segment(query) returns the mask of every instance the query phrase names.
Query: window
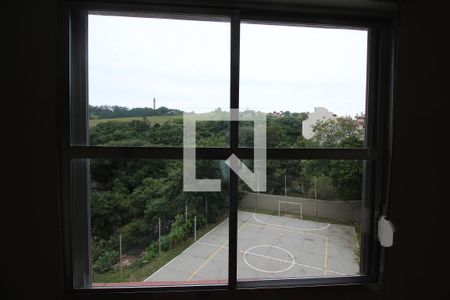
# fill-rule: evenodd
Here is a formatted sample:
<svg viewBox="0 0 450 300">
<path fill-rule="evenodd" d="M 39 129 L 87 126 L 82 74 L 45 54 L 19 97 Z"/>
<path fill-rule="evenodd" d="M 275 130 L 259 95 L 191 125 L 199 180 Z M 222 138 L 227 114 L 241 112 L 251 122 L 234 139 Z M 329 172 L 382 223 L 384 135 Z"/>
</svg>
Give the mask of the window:
<svg viewBox="0 0 450 300">
<path fill-rule="evenodd" d="M 130 7 L 75 5 L 69 7 L 69 45 L 70 95 L 66 111 L 69 118 L 63 138 L 64 187 L 67 246 L 67 282 L 71 288 L 144 288 L 152 290 L 272 287 L 378 282 L 381 277 L 383 251 L 376 239 L 376 220 L 387 208 L 389 147 L 390 59 L 389 28 L 383 20 L 375 17 L 369 22 L 350 16 L 334 16 L 325 22 L 316 15 L 308 15 L 296 10 L 281 14 L 274 10 L 260 11 L 254 8 L 221 10 L 191 7 Z M 213 191 L 186 190 L 186 163 L 186 119 L 197 118 L 193 137 L 196 147 L 194 167 L 196 179 L 220 182 Z M 240 159 L 239 170 L 245 167 L 256 175 L 253 187 L 233 168 L 229 158 L 233 153 Z M 256 136 L 262 117 L 264 125 L 264 149 Z M 262 149 L 265 154 L 263 173 L 258 173 L 260 159 L 256 156 Z"/>
</svg>

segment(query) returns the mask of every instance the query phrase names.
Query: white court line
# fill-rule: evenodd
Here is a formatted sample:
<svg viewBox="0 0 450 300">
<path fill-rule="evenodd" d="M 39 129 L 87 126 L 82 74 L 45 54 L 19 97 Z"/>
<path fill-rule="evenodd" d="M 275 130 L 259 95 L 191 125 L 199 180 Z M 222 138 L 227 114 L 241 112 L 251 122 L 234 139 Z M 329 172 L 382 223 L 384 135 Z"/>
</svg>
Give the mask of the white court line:
<svg viewBox="0 0 450 300">
<path fill-rule="evenodd" d="M 247 254 L 249 254 L 277 261 L 284 262 L 291 264 L 292 262 L 293 261 L 289 261 L 264 255 L 252 252 L 247 252 Z M 311 266 L 312 265 L 303 264 L 295 262 L 294 264 L 298 266 L 312 269 L 317 270 L 323 272 L 324 270 L 323 268 Z M 228 247 L 225 247 L 218 245 L 210 243 L 198 242 L 200 244 L 223 249 L 228 249 Z M 328 269 L 327 272 L 329 273 L 333 273 L 339 275 L 346 276 L 346 274 L 340 272 L 334 271 Z M 238 252 L 245 253 L 245 251 L 241 250 Z"/>
<path fill-rule="evenodd" d="M 224 223 L 229 220 L 228 219 L 228 218 L 222 222 L 211 230 L 201 237 L 200 239 L 193 243 L 181 253 L 175 257 L 171 260 L 149 276 L 143 281 L 150 281 L 151 277 L 155 275 L 171 263 L 182 254 L 183 254 L 191 248 L 197 243 L 204 244 L 206 243 L 199 242 L 209 234 L 218 228 Z"/>
<path fill-rule="evenodd" d="M 260 272 L 273 274 L 274 273 L 279 273 L 287 271 L 291 269 L 295 264 L 295 259 L 292 253 L 280 247 L 271 245 L 259 245 L 251 247 L 250 248 L 244 251 L 243 252 L 243 259 L 246 264 L 251 268 L 255 270 Z M 292 261 L 291 262 L 284 260 L 278 259 L 274 259 L 276 260 L 285 262 L 289 263 L 289 267 L 280 270 L 270 271 L 258 268 L 250 264 L 247 260 L 247 255 L 249 254 L 258 256 L 268 258 L 268 256 L 256 254 L 250 251 L 253 249 L 259 248 L 261 247 L 269 247 L 281 250 L 288 254 L 292 259 Z"/>
<path fill-rule="evenodd" d="M 255 213 L 253 213 L 253 219 L 258 222 L 265 225 L 268 225 L 276 227 L 285 228 L 294 230 L 305 231 L 320 231 L 328 228 L 329 226 L 330 228 L 330 223 L 325 226 L 321 228 L 299 228 L 290 226 L 280 225 L 272 223 L 262 221 L 256 217 Z"/>
<path fill-rule="evenodd" d="M 220 227 L 224 223 L 228 221 L 228 218 L 227 218 L 214 228 L 203 236 L 197 241 L 193 243 L 180 254 L 175 257 L 159 269 L 144 280 L 145 281 L 150 281 L 151 277 L 155 275 L 161 271 L 176 259 L 182 254 L 186 252 L 196 244 L 202 244 L 215 247 L 220 247 L 222 246 L 213 244 L 201 242 L 206 236 L 214 231 Z M 259 223 L 271 226 L 290 229 L 302 231 L 318 231 L 323 230 L 331 226 L 328 224 L 322 228 L 310 229 L 304 229 L 295 227 L 280 225 L 266 222 L 259 220 L 253 212 L 253 219 Z M 323 271 L 325 269 L 318 268 L 313 266 L 300 264 L 295 262 L 296 265 L 304 267 L 309 268 L 315 269 Z M 326 271 L 332 273 L 339 275 L 345 275 L 345 274 L 329 270 Z M 277 260 L 276 258 L 266 257 L 268 259 L 272 259 Z M 247 252 L 250 254 L 256 255 L 258 254 Z M 228 247 L 223 247 L 223 249 L 228 249 Z"/>
<path fill-rule="evenodd" d="M 251 252 L 246 252 L 247 254 L 249 254 L 257 256 L 268 259 L 274 260 L 291 264 L 293 262 L 291 261 L 285 260 L 268 256 Z M 307 268 L 314 269 L 320 271 L 324 271 L 324 269 L 319 267 L 315 267 L 310 265 L 303 264 L 295 262 L 294 261 L 294 265 L 295 265 Z M 327 270 L 327 272 L 332 273 L 339 275 L 346 275 L 346 274 L 335 271 Z M 241 253 L 245 253 L 244 251 L 240 250 Z"/>
<path fill-rule="evenodd" d="M 226 250 L 228 249 L 228 247 L 214 244 L 210 243 L 200 242 L 196 242 L 200 244 L 209 246 L 219 248 Z"/>
</svg>

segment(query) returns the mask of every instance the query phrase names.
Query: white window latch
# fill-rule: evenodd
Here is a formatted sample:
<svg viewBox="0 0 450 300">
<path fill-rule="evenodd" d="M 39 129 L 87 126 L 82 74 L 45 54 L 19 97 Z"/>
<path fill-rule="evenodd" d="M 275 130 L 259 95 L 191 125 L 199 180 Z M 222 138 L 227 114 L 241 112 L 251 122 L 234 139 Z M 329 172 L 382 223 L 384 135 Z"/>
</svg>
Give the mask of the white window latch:
<svg viewBox="0 0 450 300">
<path fill-rule="evenodd" d="M 379 218 L 378 223 L 378 237 L 380 244 L 384 247 L 391 247 L 393 244 L 393 238 L 395 230 L 394 224 L 390 221 L 386 219 L 387 218 L 383 215 Z"/>
</svg>

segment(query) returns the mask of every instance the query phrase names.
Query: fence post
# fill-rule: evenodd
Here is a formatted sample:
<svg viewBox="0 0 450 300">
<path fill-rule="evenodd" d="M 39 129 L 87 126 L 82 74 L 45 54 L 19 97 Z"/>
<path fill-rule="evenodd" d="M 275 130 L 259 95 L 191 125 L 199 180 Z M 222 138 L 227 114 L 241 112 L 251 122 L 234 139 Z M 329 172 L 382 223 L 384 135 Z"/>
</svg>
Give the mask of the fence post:
<svg viewBox="0 0 450 300">
<path fill-rule="evenodd" d="M 287 212 L 287 169 L 285 169 L 285 183 L 284 181 L 285 185 L 285 216 Z"/>
<path fill-rule="evenodd" d="M 122 237 L 120 233 L 119 235 L 119 256 L 120 264 L 119 262 L 120 272 L 120 276 L 122 282 L 123 280 L 123 272 L 122 255 Z"/>
<path fill-rule="evenodd" d="M 260 194 L 259 179 L 259 175 L 257 172 L 256 176 L 257 174 L 257 211 L 261 210 L 260 209 Z"/>
<path fill-rule="evenodd" d="M 197 221 L 196 216 L 194 216 L 194 241 L 198 240 L 197 239 L 196 228 L 197 224 L 196 219 Z"/>
<path fill-rule="evenodd" d="M 281 203 L 279 199 L 278 202 L 278 216 L 282 216 L 281 215 L 280 209 L 281 211 L 280 205 Z"/>
<path fill-rule="evenodd" d="M 159 238 L 158 237 L 159 245 L 159 255 L 161 255 L 161 219 L 159 218 L 158 226 L 158 230 Z"/>
<path fill-rule="evenodd" d="M 317 209 L 318 209 L 317 204 L 317 190 L 316 183 L 316 179 L 314 176 L 314 187 L 315 203 L 315 216 L 316 218 L 318 214 Z"/>
</svg>

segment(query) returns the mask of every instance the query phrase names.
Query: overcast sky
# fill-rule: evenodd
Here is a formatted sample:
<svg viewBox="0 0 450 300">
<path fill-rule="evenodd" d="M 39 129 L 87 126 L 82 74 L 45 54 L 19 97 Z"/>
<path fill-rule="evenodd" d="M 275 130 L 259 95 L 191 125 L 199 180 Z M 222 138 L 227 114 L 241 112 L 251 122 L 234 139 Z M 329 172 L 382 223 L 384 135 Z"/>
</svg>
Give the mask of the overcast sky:
<svg viewBox="0 0 450 300">
<path fill-rule="evenodd" d="M 156 97 L 157 105 L 189 111 L 204 112 L 219 108 L 229 108 L 230 46 L 230 24 L 225 22 L 194 21 L 89 15 L 89 100 L 91 105 L 117 105 L 130 107 L 153 107 L 152 98 Z M 322 106 L 339 115 L 354 115 L 365 111 L 367 31 L 353 30 L 247 24 L 241 24 L 240 80 L 240 107 L 268 112 L 272 111 L 311 112 L 315 107 Z"/>
</svg>

